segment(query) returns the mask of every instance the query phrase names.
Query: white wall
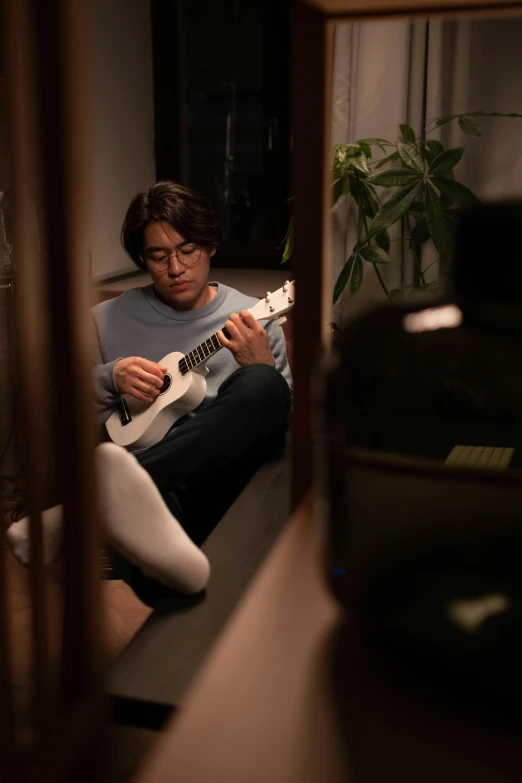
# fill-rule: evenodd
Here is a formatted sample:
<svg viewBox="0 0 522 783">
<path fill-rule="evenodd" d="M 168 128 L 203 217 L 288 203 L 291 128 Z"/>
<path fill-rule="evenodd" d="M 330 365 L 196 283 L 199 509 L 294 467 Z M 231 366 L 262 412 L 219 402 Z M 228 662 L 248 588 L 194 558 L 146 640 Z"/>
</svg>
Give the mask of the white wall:
<svg viewBox="0 0 522 783">
<path fill-rule="evenodd" d="M 89 119 L 90 133 L 90 175 L 92 242 L 91 247 L 92 275 L 95 281 L 136 269 L 121 247 L 119 239 L 122 222 L 127 208 L 134 194 L 151 184 L 155 177 L 153 138 L 153 97 L 150 18 L 149 0 L 92 0 L 87 5 L 89 11 L 88 48 L 88 69 L 91 111 Z"/>
</svg>

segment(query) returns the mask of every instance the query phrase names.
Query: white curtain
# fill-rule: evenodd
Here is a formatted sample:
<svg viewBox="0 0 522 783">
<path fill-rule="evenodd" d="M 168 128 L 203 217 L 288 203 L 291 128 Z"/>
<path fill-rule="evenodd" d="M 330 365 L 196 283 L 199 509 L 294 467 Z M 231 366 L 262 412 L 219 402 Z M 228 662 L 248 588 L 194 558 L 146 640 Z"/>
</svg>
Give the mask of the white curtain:
<svg viewBox="0 0 522 783">
<path fill-rule="evenodd" d="M 447 21 L 437 19 L 397 20 L 339 24 L 336 28 L 332 118 L 332 144 L 350 142 L 366 137 L 381 137 L 396 141 L 399 123 L 406 122 L 419 132 L 424 121 L 440 115 L 476 111 L 522 112 L 522 58 L 519 51 L 522 38 L 522 18 L 512 18 Z M 482 119 L 483 133 L 479 139 L 463 135 L 455 121 L 439 129 L 429 138 L 439 138 L 446 147 L 465 146 L 465 153 L 455 172 L 458 179 L 472 189 L 480 199 L 522 197 L 522 119 Z M 333 283 L 337 277 L 355 241 L 355 206 L 348 196 L 342 196 L 332 210 Z M 366 264 L 364 284 L 354 297 L 346 290 L 334 308 L 333 319 L 338 325 L 385 298 L 372 266 Z M 380 268 L 387 286 L 392 288 L 411 284 L 413 277 L 412 259 L 401 241 L 400 225 L 391 230 L 393 265 Z M 437 254 L 432 246 L 423 248 L 423 266 L 430 265 L 427 280 L 438 278 Z"/>
<path fill-rule="evenodd" d="M 342 23 L 337 26 L 335 44 L 332 125 L 332 144 L 348 142 L 367 137 L 395 138 L 398 125 L 407 119 L 410 23 L 406 21 L 378 21 L 359 23 Z M 355 223 L 356 207 L 349 196 L 341 196 L 332 211 L 333 240 L 332 245 L 333 275 L 335 281 L 354 244 L 356 233 Z M 365 280 L 360 291 L 351 299 L 347 291 L 334 307 L 333 321 L 341 324 L 348 308 L 352 316 L 370 303 L 379 300 L 382 290 L 371 266 L 365 269 Z M 393 288 L 400 283 L 400 271 L 394 263 L 393 269 L 382 269 L 386 284 Z M 391 233 L 395 241 L 398 236 L 396 230 Z"/>
</svg>

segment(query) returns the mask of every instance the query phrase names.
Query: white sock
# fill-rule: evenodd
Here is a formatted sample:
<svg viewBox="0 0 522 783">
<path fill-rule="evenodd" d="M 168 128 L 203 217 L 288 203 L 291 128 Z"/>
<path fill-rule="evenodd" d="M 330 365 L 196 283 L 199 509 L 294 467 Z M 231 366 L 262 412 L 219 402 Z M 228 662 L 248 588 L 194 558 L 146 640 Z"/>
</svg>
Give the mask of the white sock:
<svg viewBox="0 0 522 783">
<path fill-rule="evenodd" d="M 188 593 L 196 593 L 204 588 L 209 578 L 210 568 L 207 558 L 189 538 L 165 504 L 156 486 L 149 475 L 127 450 L 111 443 L 104 443 L 96 448 L 96 457 L 100 494 L 100 506 L 105 537 L 112 545 L 147 575 L 176 590 Z M 63 509 L 61 504 L 42 512 L 42 531 L 45 565 L 54 562 L 61 547 Z M 29 516 L 11 524 L 7 531 L 8 542 L 15 558 L 23 565 L 29 565 L 31 553 L 29 525 Z"/>
<path fill-rule="evenodd" d="M 42 516 L 42 531 L 44 564 L 48 565 L 55 561 L 60 549 L 62 540 L 62 506 L 58 505 L 43 511 Z M 23 565 L 29 565 L 31 556 L 30 525 L 29 517 L 25 517 L 20 520 L 11 524 L 6 533 L 9 544 L 15 558 Z"/>
<path fill-rule="evenodd" d="M 97 446 L 96 458 L 100 495 L 100 507 L 105 536 L 112 545 L 147 575 L 176 590 L 188 593 L 196 593 L 203 589 L 207 583 L 210 572 L 209 562 L 201 550 L 193 543 L 165 504 L 158 489 L 149 474 L 126 449 L 109 442 Z"/>
</svg>

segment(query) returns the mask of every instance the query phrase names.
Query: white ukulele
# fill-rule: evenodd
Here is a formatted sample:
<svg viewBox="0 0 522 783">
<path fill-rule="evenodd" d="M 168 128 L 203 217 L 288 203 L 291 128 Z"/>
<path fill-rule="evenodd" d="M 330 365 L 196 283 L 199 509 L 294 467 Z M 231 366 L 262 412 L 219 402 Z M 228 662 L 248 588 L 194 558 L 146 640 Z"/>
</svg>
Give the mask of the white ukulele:
<svg viewBox="0 0 522 783">
<path fill-rule="evenodd" d="M 193 410 L 203 401 L 206 391 L 207 360 L 222 348 L 216 333 L 185 355 L 179 352 L 172 352 L 160 360 L 159 364 L 168 368 L 164 376 L 164 382 L 158 397 L 152 403 L 145 403 L 130 395 L 122 395 L 118 408 L 106 421 L 107 431 L 112 441 L 121 446 L 139 448 L 146 448 L 160 441 L 179 418 Z M 278 318 L 293 308 L 295 301 L 295 283 L 287 281 L 283 287 L 274 293 L 269 293 L 249 310 L 258 321 Z M 225 336 L 229 336 L 224 328 Z"/>
</svg>

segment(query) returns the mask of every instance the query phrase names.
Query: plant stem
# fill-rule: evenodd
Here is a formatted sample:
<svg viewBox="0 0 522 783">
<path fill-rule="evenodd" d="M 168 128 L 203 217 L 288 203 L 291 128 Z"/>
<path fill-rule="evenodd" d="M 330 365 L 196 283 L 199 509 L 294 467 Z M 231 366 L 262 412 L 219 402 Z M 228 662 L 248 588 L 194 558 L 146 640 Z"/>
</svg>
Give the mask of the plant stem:
<svg viewBox="0 0 522 783">
<path fill-rule="evenodd" d="M 410 215 L 407 211 L 406 216 L 406 223 L 408 228 L 409 236 L 410 247 L 413 253 L 415 265 L 416 265 L 422 284 L 426 286 L 426 282 L 424 276 L 420 259 L 417 253 L 417 248 L 412 239 L 412 232 L 410 222 Z"/>
<path fill-rule="evenodd" d="M 435 264 L 438 263 L 440 263 L 440 258 L 437 258 L 429 264 L 428 265 L 424 270 L 424 272 L 425 272 Z"/>
<path fill-rule="evenodd" d="M 381 286 L 385 294 L 388 301 L 391 301 L 389 295 L 388 291 L 380 272 L 378 268 L 378 264 L 372 263 Z"/>
<path fill-rule="evenodd" d="M 390 301 L 389 293 L 379 270 L 377 264 L 373 263 L 374 269 L 380 284 L 385 294 L 387 300 Z M 362 214 L 366 236 L 368 236 L 368 227 L 366 215 L 364 208 L 364 204 L 362 204 L 360 208 L 362 212 Z M 363 196 L 363 201 L 367 203 L 367 196 L 365 191 L 362 187 L 361 192 Z M 360 186 L 360 180 L 357 174 L 357 177 Z"/>
</svg>

